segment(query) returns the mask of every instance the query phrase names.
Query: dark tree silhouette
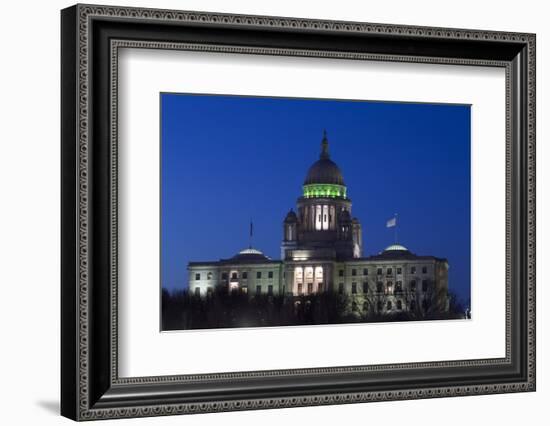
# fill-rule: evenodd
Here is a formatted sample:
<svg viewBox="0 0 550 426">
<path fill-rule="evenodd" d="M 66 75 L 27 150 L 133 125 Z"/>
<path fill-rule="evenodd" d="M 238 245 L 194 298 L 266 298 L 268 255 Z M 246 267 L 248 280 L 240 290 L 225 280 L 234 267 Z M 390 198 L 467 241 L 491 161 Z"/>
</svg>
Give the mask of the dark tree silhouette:
<svg viewBox="0 0 550 426">
<path fill-rule="evenodd" d="M 357 322 L 377 322 L 464 318 L 465 306 L 453 293 L 449 294 L 450 311 L 443 313 L 435 302 L 422 303 L 423 298 L 411 292 L 403 291 L 399 294 L 403 309 L 389 313 L 385 310 L 389 298 L 385 291 L 380 292 L 371 290 L 357 298 L 332 291 L 316 294 L 296 296 L 289 296 L 260 294 L 252 296 L 242 292 L 228 292 L 226 288 L 217 288 L 201 298 L 186 291 L 169 291 L 163 288 L 161 296 L 162 309 L 161 324 L 162 330 L 201 329 L 324 324 L 352 323 Z M 428 291 L 422 293 L 430 302 L 434 295 Z M 414 309 L 410 309 L 413 300 Z"/>
</svg>

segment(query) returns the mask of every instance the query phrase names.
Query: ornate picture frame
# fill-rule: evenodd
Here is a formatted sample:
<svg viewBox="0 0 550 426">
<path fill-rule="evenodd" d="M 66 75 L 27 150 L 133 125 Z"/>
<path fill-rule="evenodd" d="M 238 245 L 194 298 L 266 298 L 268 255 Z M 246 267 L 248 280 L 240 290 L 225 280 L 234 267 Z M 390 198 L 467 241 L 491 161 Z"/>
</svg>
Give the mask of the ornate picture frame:
<svg viewBox="0 0 550 426">
<path fill-rule="evenodd" d="M 535 34 L 517 33 L 254 16 L 87 5 L 76 5 L 61 12 L 62 90 L 62 112 L 61 129 L 62 181 L 61 384 L 61 414 L 74 420 L 85 420 L 288 407 L 531 391 L 535 390 Z M 500 67 L 506 72 L 506 253 L 506 356 L 501 358 L 314 368 L 145 377 L 119 377 L 118 336 L 118 184 L 117 118 L 118 50 L 124 47 L 360 60 Z"/>
</svg>

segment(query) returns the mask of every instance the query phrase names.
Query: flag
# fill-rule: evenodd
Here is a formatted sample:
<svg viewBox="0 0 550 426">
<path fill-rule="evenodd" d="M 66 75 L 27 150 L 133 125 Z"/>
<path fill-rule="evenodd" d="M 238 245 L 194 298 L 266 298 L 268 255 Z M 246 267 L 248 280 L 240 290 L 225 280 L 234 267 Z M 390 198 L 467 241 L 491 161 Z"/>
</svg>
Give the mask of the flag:
<svg viewBox="0 0 550 426">
<path fill-rule="evenodd" d="M 398 218 L 394 217 L 393 218 L 387 221 L 386 226 L 388 228 L 397 226 L 396 225 L 396 223 L 397 219 Z"/>
</svg>

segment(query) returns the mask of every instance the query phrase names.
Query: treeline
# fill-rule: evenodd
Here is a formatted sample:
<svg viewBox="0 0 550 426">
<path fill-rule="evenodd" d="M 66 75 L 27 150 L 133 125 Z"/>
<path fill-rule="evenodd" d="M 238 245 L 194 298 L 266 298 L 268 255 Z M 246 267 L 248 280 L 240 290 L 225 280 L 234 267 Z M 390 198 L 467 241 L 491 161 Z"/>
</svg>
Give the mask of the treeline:
<svg viewBox="0 0 550 426">
<path fill-rule="evenodd" d="M 205 298 L 199 298 L 186 291 L 178 291 L 170 292 L 163 288 L 162 295 L 162 330 L 176 330 L 226 328 L 298 325 L 337 324 L 347 323 L 378 322 L 465 318 L 462 304 L 453 303 L 449 312 L 445 313 L 415 311 L 415 312 L 398 311 L 391 314 L 380 314 L 372 310 L 364 312 L 350 310 L 351 303 L 349 296 L 329 292 L 307 296 L 293 297 L 259 295 L 249 298 L 246 294 L 221 291 L 214 292 Z"/>
</svg>

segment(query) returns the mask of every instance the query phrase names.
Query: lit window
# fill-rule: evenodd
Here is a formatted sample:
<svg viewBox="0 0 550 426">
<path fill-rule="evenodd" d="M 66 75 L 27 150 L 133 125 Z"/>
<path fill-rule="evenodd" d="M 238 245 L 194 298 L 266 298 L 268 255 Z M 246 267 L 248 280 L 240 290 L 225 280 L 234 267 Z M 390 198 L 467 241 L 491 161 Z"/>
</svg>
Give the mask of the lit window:
<svg viewBox="0 0 550 426">
<path fill-rule="evenodd" d="M 387 294 L 392 294 L 393 283 L 390 281 L 388 281 L 386 286 L 387 290 Z"/>
<path fill-rule="evenodd" d="M 320 206 L 315 206 L 316 213 L 315 230 L 321 230 L 323 226 L 322 221 L 322 207 Z"/>
<path fill-rule="evenodd" d="M 201 275 L 199 274 L 201 273 L 196 273 L 195 276 L 195 280 L 200 280 Z"/>
<path fill-rule="evenodd" d="M 322 280 L 323 278 L 323 268 L 321 267 L 316 267 L 315 270 L 315 276 L 316 280 Z"/>
</svg>

